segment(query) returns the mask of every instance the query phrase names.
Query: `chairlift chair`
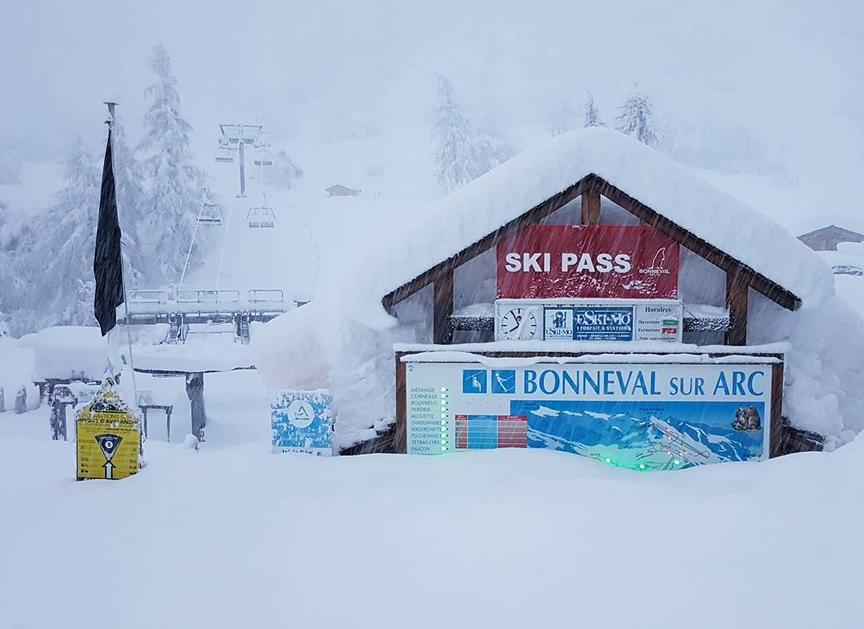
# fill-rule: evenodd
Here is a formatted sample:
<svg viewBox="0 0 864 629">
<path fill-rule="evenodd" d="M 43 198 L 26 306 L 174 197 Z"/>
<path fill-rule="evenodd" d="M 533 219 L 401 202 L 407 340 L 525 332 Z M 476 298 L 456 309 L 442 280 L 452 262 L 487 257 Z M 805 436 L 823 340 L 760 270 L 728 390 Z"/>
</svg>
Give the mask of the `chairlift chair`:
<svg viewBox="0 0 864 629">
<path fill-rule="evenodd" d="M 248 226 L 251 228 L 273 228 L 275 224 L 275 212 L 270 206 L 259 206 L 250 208 L 247 213 Z"/>
<path fill-rule="evenodd" d="M 255 145 L 254 165 L 259 166 L 273 166 L 273 161 L 272 154 L 268 145 Z"/>
<path fill-rule="evenodd" d="M 198 221 L 200 224 L 215 225 L 221 225 L 223 221 L 222 209 L 216 204 L 209 202 L 205 202 L 202 208 Z"/>
<path fill-rule="evenodd" d="M 215 161 L 218 163 L 234 163 L 235 160 L 234 155 L 234 150 L 226 144 L 220 143 L 217 147 L 215 153 Z"/>
</svg>

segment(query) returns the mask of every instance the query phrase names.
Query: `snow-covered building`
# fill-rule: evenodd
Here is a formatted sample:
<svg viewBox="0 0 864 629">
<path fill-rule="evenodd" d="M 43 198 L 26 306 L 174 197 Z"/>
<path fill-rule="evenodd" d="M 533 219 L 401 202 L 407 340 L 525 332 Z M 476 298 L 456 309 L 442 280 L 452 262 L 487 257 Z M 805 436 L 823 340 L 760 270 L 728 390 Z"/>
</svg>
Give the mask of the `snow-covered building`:
<svg viewBox="0 0 864 629">
<path fill-rule="evenodd" d="M 334 396 L 337 442 L 343 449 L 367 441 L 367 450 L 406 451 L 405 355 L 414 355 L 419 362 L 472 361 L 509 374 L 532 362 L 580 364 L 717 364 L 765 360 L 773 374 L 770 419 L 770 455 L 781 453 L 782 423 L 823 436 L 829 448 L 846 442 L 864 426 L 864 374 L 859 357 L 864 351 L 864 323 L 834 293 L 832 274 L 820 257 L 778 224 L 662 154 L 622 134 L 599 127 L 570 132 L 510 160 L 438 202 L 417 207 L 386 226 L 370 224 L 367 233 L 358 234 L 356 250 L 343 251 L 324 268 L 312 302 L 265 325 L 253 340 L 258 368 L 269 385 L 281 388 L 329 388 Z M 618 339 L 574 336 L 556 343 L 523 334 L 528 311 L 516 318 L 517 339 L 504 335 L 498 304 L 510 297 L 537 298 L 533 292 L 502 293 L 507 271 L 555 274 L 559 253 L 565 270 L 606 271 L 625 232 L 664 243 L 641 268 L 631 259 L 620 267 L 636 274 L 621 290 L 673 279 L 661 300 L 607 299 L 595 293 L 552 294 L 551 301 L 623 306 L 675 303 L 679 314 L 658 326 L 674 321 L 670 338 Z M 530 240 L 538 229 L 586 237 L 581 251 L 563 248 L 561 240 Z M 739 406 L 734 429 L 745 431 L 751 407 Z M 657 438 L 677 442 L 683 433 L 673 437 L 664 423 Z M 608 253 L 596 240 L 612 234 Z M 521 251 L 508 245 L 529 242 L 535 246 Z"/>
<path fill-rule="evenodd" d="M 798 237 L 803 242 L 809 247 L 816 251 L 837 251 L 840 243 L 860 243 L 864 242 L 864 234 L 862 234 L 833 224 L 804 234 Z"/>
</svg>

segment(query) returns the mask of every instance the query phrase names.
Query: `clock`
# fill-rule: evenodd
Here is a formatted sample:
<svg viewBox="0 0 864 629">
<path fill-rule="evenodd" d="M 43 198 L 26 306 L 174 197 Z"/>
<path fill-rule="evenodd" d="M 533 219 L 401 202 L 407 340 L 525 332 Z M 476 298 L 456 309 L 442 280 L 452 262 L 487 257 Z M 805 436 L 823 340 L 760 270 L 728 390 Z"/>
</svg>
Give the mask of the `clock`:
<svg viewBox="0 0 864 629">
<path fill-rule="evenodd" d="M 538 307 L 520 306 L 507 306 L 498 320 L 498 338 L 505 340 L 533 340 L 539 338 L 539 311 Z"/>
</svg>

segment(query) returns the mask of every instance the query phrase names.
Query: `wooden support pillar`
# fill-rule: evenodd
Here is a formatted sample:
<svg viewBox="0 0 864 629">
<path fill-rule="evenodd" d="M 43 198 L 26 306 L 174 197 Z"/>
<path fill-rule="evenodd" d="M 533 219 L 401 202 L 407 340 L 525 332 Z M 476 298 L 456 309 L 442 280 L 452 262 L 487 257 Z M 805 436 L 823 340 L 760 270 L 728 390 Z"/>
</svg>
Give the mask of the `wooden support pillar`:
<svg viewBox="0 0 864 629">
<path fill-rule="evenodd" d="M 772 386 L 771 411 L 769 437 L 769 457 L 773 458 L 783 454 L 783 436 L 782 405 L 784 378 L 784 363 L 772 364 Z"/>
<path fill-rule="evenodd" d="M 396 420 L 391 450 L 388 451 L 395 453 L 407 453 L 407 416 L 406 367 L 405 363 L 401 361 L 403 354 L 397 352 L 395 358 L 396 390 Z"/>
<path fill-rule="evenodd" d="M 599 225 L 601 213 L 601 200 L 600 193 L 598 188 L 592 187 L 581 194 L 581 225 Z"/>
<path fill-rule="evenodd" d="M 747 341 L 748 300 L 749 284 L 749 275 L 741 269 L 727 270 L 726 277 L 726 302 L 729 313 L 729 327 L 725 335 L 725 345 L 746 345 Z"/>
<path fill-rule="evenodd" d="M 187 396 L 190 400 L 191 414 L 191 423 L 192 433 L 200 442 L 204 442 L 204 429 L 206 425 L 206 414 L 204 400 L 204 374 L 200 372 L 186 373 L 186 388 Z"/>
<path fill-rule="evenodd" d="M 433 314 L 433 342 L 437 344 L 451 344 L 453 335 L 450 317 L 453 313 L 454 301 L 454 275 L 451 267 L 437 275 L 434 281 Z"/>
</svg>

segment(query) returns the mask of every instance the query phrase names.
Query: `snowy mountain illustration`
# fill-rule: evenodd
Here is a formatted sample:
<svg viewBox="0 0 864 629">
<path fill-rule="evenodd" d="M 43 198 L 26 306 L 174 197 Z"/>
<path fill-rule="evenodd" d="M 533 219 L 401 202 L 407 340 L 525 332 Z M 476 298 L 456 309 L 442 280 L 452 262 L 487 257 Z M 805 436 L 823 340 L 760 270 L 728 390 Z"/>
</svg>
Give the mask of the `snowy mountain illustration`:
<svg viewBox="0 0 864 629">
<path fill-rule="evenodd" d="M 511 414 L 528 416 L 528 446 L 557 449 L 640 469 L 655 469 L 692 466 L 727 461 L 743 461 L 761 458 L 763 451 L 763 430 L 745 432 L 733 429 L 732 424 L 740 403 L 723 403 L 712 405 L 710 412 L 694 413 L 695 406 L 690 403 L 667 403 L 654 408 L 643 403 L 595 403 L 515 401 L 511 404 Z"/>
</svg>

